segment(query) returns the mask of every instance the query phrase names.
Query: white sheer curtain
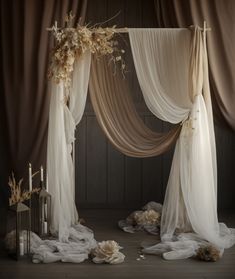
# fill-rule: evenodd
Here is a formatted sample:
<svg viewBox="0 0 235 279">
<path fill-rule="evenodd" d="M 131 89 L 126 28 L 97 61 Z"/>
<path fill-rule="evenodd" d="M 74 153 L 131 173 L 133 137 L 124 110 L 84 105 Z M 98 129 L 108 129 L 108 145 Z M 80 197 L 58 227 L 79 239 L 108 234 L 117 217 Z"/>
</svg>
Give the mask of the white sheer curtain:
<svg viewBox="0 0 235 279">
<path fill-rule="evenodd" d="M 190 110 L 191 104 L 190 97 L 188 93 L 189 52 L 190 50 L 190 31 L 178 29 L 174 30 L 166 29 L 130 29 L 129 33 L 132 52 L 136 71 L 140 86 L 142 90 L 145 102 L 152 113 L 162 120 L 174 123 L 178 123 L 187 118 Z M 183 51 L 176 51 L 180 49 Z"/>
<path fill-rule="evenodd" d="M 52 196 L 52 224 L 51 231 L 58 234 L 60 240 L 65 241 L 69 238 L 69 228 L 78 221 L 78 215 L 75 203 L 75 198 L 74 194 L 75 190 L 75 185 L 74 166 L 71 154 L 72 148 L 72 144 L 75 139 L 74 135 L 76 126 L 80 121 L 84 111 L 87 94 L 90 70 L 91 52 L 85 52 L 82 57 L 76 60 L 72 80 L 72 86 L 70 90 L 70 106 L 69 108 L 65 102 L 66 91 L 62 83 L 58 84 L 52 83 L 51 88 L 51 96 L 49 116 L 48 141 L 47 158 L 48 183 L 50 192 Z"/>
<path fill-rule="evenodd" d="M 165 259 L 174 259 L 192 256 L 199 245 L 208 241 L 212 243 L 222 250 L 231 246 L 235 243 L 235 230 L 227 228 L 224 224 L 219 224 L 217 216 L 217 182 L 216 155 L 214 133 L 208 78 L 206 44 L 201 31 L 196 27 L 193 31 L 182 29 L 130 29 L 129 34 L 133 56 L 138 79 L 148 108 L 160 119 L 173 123 L 182 122 L 182 130 L 176 146 L 164 202 L 161 225 L 161 235 L 162 243 L 144 249 L 146 253 L 163 253 Z M 193 231 L 189 234 L 180 234 L 176 240 L 174 234 L 176 230 L 184 232 Z"/>
<path fill-rule="evenodd" d="M 84 112 L 86 103 L 90 73 L 91 59 L 91 55 L 90 51 L 86 51 L 80 58 L 75 61 L 73 76 L 72 83 L 72 89 L 70 93 L 70 100 L 69 105 L 70 111 L 74 121 L 75 126 L 74 129 L 70 129 L 70 138 L 69 145 L 70 149 L 75 140 L 75 131 L 76 127 L 80 122 Z M 73 196 L 75 197 L 75 173 L 74 172 Z M 73 145 L 73 159 L 75 160 L 75 145 Z M 75 161 L 73 163 L 73 173 L 75 170 Z"/>
</svg>

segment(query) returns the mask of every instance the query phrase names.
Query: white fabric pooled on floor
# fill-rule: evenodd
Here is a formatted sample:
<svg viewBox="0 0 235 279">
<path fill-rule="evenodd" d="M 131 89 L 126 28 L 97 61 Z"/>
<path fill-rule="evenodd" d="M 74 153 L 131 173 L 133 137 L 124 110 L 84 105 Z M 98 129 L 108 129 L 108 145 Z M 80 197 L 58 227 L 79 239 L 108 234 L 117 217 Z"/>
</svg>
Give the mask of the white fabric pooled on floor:
<svg viewBox="0 0 235 279">
<path fill-rule="evenodd" d="M 80 224 L 72 226 L 69 230 L 69 236 L 67 242 L 62 242 L 58 240 L 43 240 L 37 235 L 33 232 L 30 233 L 30 251 L 33 256 L 32 259 L 33 263 L 51 263 L 59 261 L 64 262 L 78 263 L 82 262 L 88 258 L 91 251 L 93 249 L 97 246 L 97 242 L 94 238 L 93 232 L 88 228 Z M 15 241 L 14 243 L 15 236 L 14 231 L 7 236 L 7 244 L 9 249 L 14 249 Z M 25 242 L 24 246 L 26 250 L 26 231 L 23 231 L 23 237 Z"/>
<path fill-rule="evenodd" d="M 185 259 L 196 255 L 199 248 L 208 245 L 208 242 L 198 236 L 197 234 L 193 233 L 182 233 L 177 236 L 175 236 L 172 240 L 168 241 L 162 241 L 162 242 L 150 247 L 143 246 L 143 252 L 147 254 L 151 254 L 162 255 L 164 259 L 169 260 Z M 216 247 L 220 252 L 220 256 L 222 256 L 224 249 L 222 248 Z"/>
<path fill-rule="evenodd" d="M 69 230 L 69 236 L 67 242 L 61 242 L 57 240 L 41 240 L 41 243 L 35 241 L 35 235 L 36 234 L 32 233 L 31 240 L 31 253 L 33 253 L 33 259 L 32 259 L 34 263 L 50 263 L 59 261 L 66 262 L 78 263 L 83 262 L 86 258 L 87 260 L 91 250 L 95 248 L 97 244 L 92 231 L 86 227 L 80 224 L 72 226 Z"/>
</svg>

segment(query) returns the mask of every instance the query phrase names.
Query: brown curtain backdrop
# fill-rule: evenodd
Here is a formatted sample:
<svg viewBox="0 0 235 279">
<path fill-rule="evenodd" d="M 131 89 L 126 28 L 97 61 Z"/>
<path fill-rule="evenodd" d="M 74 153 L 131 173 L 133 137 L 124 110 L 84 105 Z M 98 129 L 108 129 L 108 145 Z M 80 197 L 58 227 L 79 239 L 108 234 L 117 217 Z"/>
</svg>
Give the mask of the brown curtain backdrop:
<svg viewBox="0 0 235 279">
<path fill-rule="evenodd" d="M 181 129 L 181 125 L 177 125 L 168 132 L 166 133 L 157 133 L 148 128 L 137 113 L 126 81 L 120 75 L 119 68 L 114 75 L 109 64 L 109 58 L 106 57 L 97 59 L 93 56 L 92 61 L 89 88 L 91 101 L 99 123 L 105 134 L 113 145 L 121 152 L 128 156 L 141 158 L 159 155 L 165 152 L 174 144 L 178 137 Z"/>
<path fill-rule="evenodd" d="M 0 8 L 1 44 L 0 53 L 1 67 L 1 117 L 0 122 L 1 142 L 1 167 L 0 171 L 1 183 L 1 198 L 6 197 L 7 181 L 9 175 L 11 171 L 15 172 L 17 178 L 23 177 L 27 179 L 27 173 L 28 163 L 31 162 L 34 169 L 39 169 L 40 165 L 46 166 L 46 158 L 47 136 L 49 105 L 50 95 L 47 89 L 47 73 L 49 57 L 49 50 L 52 45 L 53 41 L 52 35 L 45 28 L 50 27 L 57 19 L 58 25 L 62 24 L 64 17 L 71 9 L 76 16 L 75 21 L 76 23 L 79 19 L 81 15 L 84 21 L 87 3 L 87 0 L 6 0 L 1 0 Z M 0 199 L 1 207 L 2 208 L 3 203 Z"/>
<path fill-rule="evenodd" d="M 156 13 L 159 26 L 162 27 L 186 27 L 193 24 L 203 26 L 203 21 L 206 20 L 208 25 L 212 28 L 212 31 L 207 33 L 208 43 L 209 71 L 215 120 L 224 125 L 226 125 L 235 130 L 235 53 L 234 49 L 235 45 L 235 0 L 155 0 Z"/>
</svg>

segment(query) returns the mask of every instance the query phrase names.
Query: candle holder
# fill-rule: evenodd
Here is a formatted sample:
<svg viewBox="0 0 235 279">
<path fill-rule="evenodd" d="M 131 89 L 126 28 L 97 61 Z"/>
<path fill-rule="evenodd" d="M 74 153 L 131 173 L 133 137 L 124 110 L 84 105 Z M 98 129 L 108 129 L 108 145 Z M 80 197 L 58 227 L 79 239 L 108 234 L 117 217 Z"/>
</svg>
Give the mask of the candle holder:
<svg viewBox="0 0 235 279">
<path fill-rule="evenodd" d="M 31 213 L 30 208 L 26 205 L 23 203 L 19 202 L 9 207 L 9 208 L 10 213 L 14 220 L 13 225 L 13 229 L 11 235 L 13 243 L 12 248 L 9 252 L 9 255 L 13 257 L 14 259 L 18 260 L 24 257 L 25 256 L 29 256 L 30 254 L 30 233 L 31 227 L 30 229 Z"/>
<path fill-rule="evenodd" d="M 51 195 L 48 193 L 43 184 L 41 180 L 41 190 L 39 193 L 39 236 L 44 238 L 50 235 L 51 218 Z"/>
</svg>

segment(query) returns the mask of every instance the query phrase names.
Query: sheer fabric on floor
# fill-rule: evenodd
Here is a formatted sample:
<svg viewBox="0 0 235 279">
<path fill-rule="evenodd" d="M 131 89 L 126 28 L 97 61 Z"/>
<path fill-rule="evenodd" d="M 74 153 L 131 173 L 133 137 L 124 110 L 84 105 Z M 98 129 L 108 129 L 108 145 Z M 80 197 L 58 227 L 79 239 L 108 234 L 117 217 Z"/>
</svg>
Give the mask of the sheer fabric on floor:
<svg viewBox="0 0 235 279">
<path fill-rule="evenodd" d="M 194 31 L 169 29 L 145 30 L 132 29 L 129 33 L 133 56 L 137 75 L 145 101 L 150 110 L 159 118 L 174 123 L 182 122 L 182 130 L 178 141 L 177 141 L 164 202 L 161 225 L 161 235 L 162 243 L 145 249 L 149 253 L 156 253 L 160 246 L 173 251 L 165 254 L 165 258 L 171 259 L 187 257 L 188 253 L 181 253 L 180 249 L 186 237 L 178 237 L 178 243 L 173 242 L 176 229 L 182 232 L 191 231 L 195 233 L 195 237 L 187 236 L 187 246 L 191 245 L 191 250 L 195 252 L 195 238 L 208 241 L 217 246 L 222 250 L 232 246 L 235 242 L 235 231 L 229 229 L 223 224 L 218 224 L 217 211 L 217 179 L 215 143 L 211 109 L 210 95 L 208 81 L 207 57 L 205 44 L 202 32 L 196 27 Z M 192 37 L 189 32 L 193 32 Z"/>
</svg>

